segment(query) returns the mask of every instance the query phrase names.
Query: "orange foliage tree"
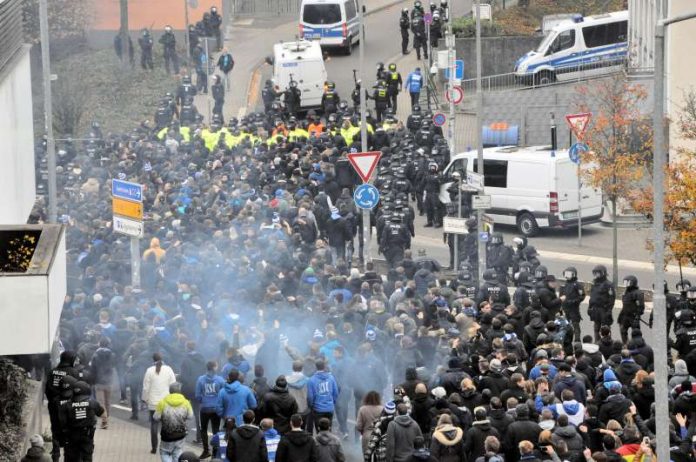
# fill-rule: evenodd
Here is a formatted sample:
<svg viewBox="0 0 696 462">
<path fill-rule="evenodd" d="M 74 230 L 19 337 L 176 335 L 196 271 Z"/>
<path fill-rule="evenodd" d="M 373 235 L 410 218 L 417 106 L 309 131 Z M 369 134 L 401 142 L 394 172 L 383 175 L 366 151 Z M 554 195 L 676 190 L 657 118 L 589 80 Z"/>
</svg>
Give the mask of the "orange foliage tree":
<svg viewBox="0 0 696 462">
<path fill-rule="evenodd" d="M 683 147 L 677 149 L 677 156 L 671 160 L 665 171 L 665 194 L 664 201 L 667 257 L 666 261 L 675 260 L 681 263 L 689 263 L 696 266 L 696 151 Z M 680 133 L 685 140 L 696 141 L 696 92 L 692 90 L 685 94 L 683 107 L 677 122 Z M 653 199 L 652 187 L 648 187 L 637 191 L 634 207 L 638 211 L 647 215 L 652 215 Z"/>
<path fill-rule="evenodd" d="M 610 203 L 612 211 L 613 237 L 613 281 L 616 286 L 618 279 L 617 230 L 617 207 L 619 202 L 631 203 L 637 186 L 641 184 L 650 166 L 651 133 L 649 120 L 640 111 L 640 106 L 647 96 L 644 86 L 627 82 L 623 75 L 618 74 L 614 77 L 595 81 L 577 89 L 577 108 L 579 112 L 593 112 L 591 123 L 582 139 L 590 147 L 590 152 L 583 153 L 581 161 L 581 175 L 588 184 L 602 191 L 605 200 Z"/>
</svg>

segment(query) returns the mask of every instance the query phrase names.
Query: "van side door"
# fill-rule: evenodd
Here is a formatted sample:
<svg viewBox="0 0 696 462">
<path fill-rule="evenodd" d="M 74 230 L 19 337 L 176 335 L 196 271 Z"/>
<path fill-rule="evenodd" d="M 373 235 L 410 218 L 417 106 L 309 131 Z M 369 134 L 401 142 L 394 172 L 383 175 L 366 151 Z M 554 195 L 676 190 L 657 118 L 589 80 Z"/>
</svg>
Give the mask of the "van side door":
<svg viewBox="0 0 696 462">
<path fill-rule="evenodd" d="M 576 71 L 581 62 L 582 58 L 577 51 L 577 37 L 576 30 L 573 28 L 562 31 L 558 34 L 547 50 L 546 55 L 550 58 L 548 64 L 552 65 L 557 79 L 562 80 L 568 77 L 566 74 Z"/>
</svg>

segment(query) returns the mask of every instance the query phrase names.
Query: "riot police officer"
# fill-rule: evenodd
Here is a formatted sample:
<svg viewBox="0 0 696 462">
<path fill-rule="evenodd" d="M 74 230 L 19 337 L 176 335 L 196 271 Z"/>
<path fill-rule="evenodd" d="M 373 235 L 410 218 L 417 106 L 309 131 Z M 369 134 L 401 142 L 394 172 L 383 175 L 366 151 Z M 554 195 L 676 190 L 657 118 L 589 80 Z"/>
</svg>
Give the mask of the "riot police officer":
<svg viewBox="0 0 696 462">
<path fill-rule="evenodd" d="M 546 274 L 543 277 L 539 275 L 536 287 L 536 292 L 539 297 L 539 300 L 543 309 L 546 314 L 545 319 L 554 319 L 556 315 L 561 309 L 562 301 L 557 295 L 555 290 L 550 283 L 555 281 L 555 276 Z M 545 267 L 539 266 L 535 272 L 535 277 L 540 272 L 546 273 L 547 272 Z"/>
<path fill-rule="evenodd" d="M 326 87 L 324 93 L 322 97 L 321 104 L 324 115 L 327 116 L 336 112 L 340 101 L 340 98 L 335 88 L 335 82 L 327 82 Z"/>
<path fill-rule="evenodd" d="M 462 287 L 464 288 L 463 292 L 466 296 L 472 300 L 476 299 L 478 288 L 475 282 L 475 279 L 472 274 L 470 270 L 466 269 L 459 271 L 457 275 L 457 288 Z"/>
<path fill-rule="evenodd" d="M 593 282 L 590 293 L 588 313 L 590 318 L 594 324 L 594 337 L 595 341 L 599 341 L 599 330 L 602 325 L 612 326 L 613 320 L 612 310 L 615 302 L 615 290 L 612 284 L 607 280 L 607 271 L 605 265 L 596 265 L 593 269 Z"/>
<path fill-rule="evenodd" d="M 280 95 L 274 86 L 272 81 L 270 80 L 266 80 L 264 88 L 262 90 L 262 98 L 264 106 L 264 111 L 267 115 L 271 110 L 273 104 Z"/>
<path fill-rule="evenodd" d="M 166 73 L 170 73 L 170 65 L 171 63 L 175 75 L 179 73 L 179 69 L 178 56 L 176 52 L 176 39 L 171 26 L 167 25 L 164 30 L 164 34 L 159 38 L 159 43 L 163 45 L 163 53 L 165 64 Z"/>
<path fill-rule="evenodd" d="M 216 74 L 213 77 L 213 83 L 211 87 L 211 91 L 214 101 L 214 105 L 212 113 L 220 116 L 223 121 L 223 111 L 225 92 L 225 88 L 221 81 L 220 76 Z"/>
<path fill-rule="evenodd" d="M 512 263 L 512 267 L 513 275 L 519 272 L 519 264 L 523 261 L 525 261 L 525 255 L 524 251 L 526 247 L 528 242 L 526 237 L 522 236 L 513 238 L 513 242 L 515 246 L 513 250 Z"/>
<path fill-rule="evenodd" d="M 301 106 L 301 91 L 299 90 L 297 82 L 293 80 L 289 81 L 289 86 L 284 93 L 284 98 L 286 106 L 287 113 L 291 116 L 296 116 Z"/>
<path fill-rule="evenodd" d="M 188 28 L 189 50 L 190 55 L 193 56 L 195 48 L 200 45 L 200 38 L 199 33 L 196 29 L 194 24 L 190 24 Z"/>
<path fill-rule="evenodd" d="M 439 40 L 442 36 L 442 24 L 441 17 L 439 9 L 435 9 L 432 13 L 432 18 L 431 22 L 429 26 L 430 38 L 430 45 L 433 49 L 438 47 Z"/>
<path fill-rule="evenodd" d="M 375 88 L 371 97 L 375 101 L 375 105 L 376 119 L 377 123 L 381 123 L 383 119 L 385 113 L 388 108 L 389 104 L 389 94 L 387 86 L 385 80 L 379 80 Z"/>
<path fill-rule="evenodd" d="M 431 162 L 428 167 L 428 172 L 423 181 L 423 189 L 425 193 L 424 206 L 426 212 L 427 220 L 425 227 L 431 227 L 440 228 L 442 225 L 442 213 L 439 198 L 440 187 L 442 183 L 442 178 L 438 171 L 437 163 Z"/>
<path fill-rule="evenodd" d="M 91 397 L 91 390 L 89 384 L 83 381 L 78 381 L 73 386 L 73 400 L 64 404 L 67 432 L 68 430 L 65 461 L 88 462 L 92 461 L 92 457 L 94 450 L 94 434 L 97 420 L 105 411 L 99 402 Z"/>
<path fill-rule="evenodd" d="M 159 131 L 163 128 L 169 126 L 173 119 L 173 113 L 169 104 L 169 100 L 163 99 L 160 103 L 154 117 L 155 123 L 155 130 Z"/>
<path fill-rule="evenodd" d="M 388 67 L 389 69 L 387 83 L 388 86 L 389 106 L 395 114 L 397 110 L 397 98 L 399 93 L 402 89 L 403 85 L 402 76 L 397 70 L 396 64 L 392 63 Z"/>
<path fill-rule="evenodd" d="M 45 393 L 48 403 L 48 408 L 53 440 L 52 457 L 54 461 L 60 460 L 60 448 L 64 441 L 61 433 L 65 430 L 60 418 L 61 401 L 65 392 L 63 385 L 66 377 L 70 377 L 76 381 L 82 379 L 82 374 L 79 368 L 75 367 L 76 355 L 71 351 L 66 350 L 61 353 L 59 363 L 55 368 L 48 372 Z"/>
<path fill-rule="evenodd" d="M 489 301 L 492 303 L 499 303 L 505 306 L 510 305 L 510 297 L 506 286 L 498 281 L 496 270 L 489 268 L 483 272 L 484 283 L 480 287 L 477 296 L 477 306 L 479 306 L 482 301 Z"/>
<path fill-rule="evenodd" d="M 421 122 L 421 126 L 415 135 L 415 141 L 418 146 L 424 148 L 428 153 L 432 150 L 434 134 L 430 124 L 431 122 L 428 118 L 424 117 Z"/>
<path fill-rule="evenodd" d="M 414 7 L 412 11 L 411 12 L 411 19 L 412 19 L 417 16 L 423 16 L 425 12 L 424 13 L 424 9 L 420 0 L 416 0 L 414 3 Z"/>
<path fill-rule="evenodd" d="M 411 238 L 408 231 L 402 222 L 402 218 L 400 214 L 394 213 L 382 231 L 379 241 L 380 251 L 385 257 L 391 268 L 395 268 L 398 262 L 403 261 L 404 250 L 410 248 Z"/>
<path fill-rule="evenodd" d="M 675 327 L 674 326 L 675 333 L 680 327 L 681 320 L 683 312 L 687 312 L 693 311 L 689 306 L 687 295 L 691 287 L 690 280 L 682 279 L 676 284 L 676 288 L 679 293 L 679 297 L 676 301 L 675 306 L 674 319 Z"/>
<path fill-rule="evenodd" d="M 413 40 L 413 46 L 416 51 L 417 59 L 420 60 L 422 51 L 424 59 L 428 59 L 427 44 L 427 38 L 424 19 L 423 15 L 418 15 L 412 16 L 411 23 L 411 29 L 414 37 Z"/>
<path fill-rule="evenodd" d="M 465 226 L 467 229 L 467 233 L 460 242 L 462 246 L 461 252 L 465 255 L 465 259 L 471 268 L 472 274 L 478 274 L 478 243 L 477 222 L 475 218 L 468 218 L 465 222 Z"/>
<path fill-rule="evenodd" d="M 696 319 L 693 312 L 688 312 L 682 320 L 679 328 L 676 332 L 676 339 L 673 345 L 674 349 L 678 351 L 680 359 L 686 359 L 696 346 Z"/>
<path fill-rule="evenodd" d="M 403 8 L 401 14 L 399 21 L 399 25 L 401 33 L 402 43 L 401 41 L 402 54 L 405 55 L 409 53 L 408 48 L 409 38 L 410 20 L 408 16 L 408 8 Z"/>
<path fill-rule="evenodd" d="M 353 104 L 353 107 L 354 111 L 359 111 L 360 106 L 360 102 L 361 94 L 360 96 L 361 88 L 361 80 L 356 80 L 354 89 L 351 94 L 351 100 Z"/>
<path fill-rule="evenodd" d="M 501 283 L 507 283 L 508 271 L 512 263 L 512 250 L 509 246 L 505 246 L 502 234 L 497 232 L 492 234 L 489 244 L 487 247 L 487 267 L 495 269 L 498 275 L 498 278 Z"/>
<path fill-rule="evenodd" d="M 179 105 L 183 105 L 186 98 L 193 98 L 197 93 L 196 87 L 192 85 L 191 77 L 187 75 L 182 77 L 182 82 L 177 89 L 176 96 L 176 103 Z"/>
<path fill-rule="evenodd" d="M 216 40 L 216 48 L 219 52 L 222 48 L 222 38 L 221 29 L 222 19 L 215 6 L 211 6 L 210 13 L 208 23 L 209 31 Z"/>
<path fill-rule="evenodd" d="M 193 98 L 189 96 L 184 98 L 180 113 L 180 122 L 182 126 L 186 126 L 195 123 L 199 116 L 197 109 L 193 103 Z"/>
<path fill-rule="evenodd" d="M 153 70 L 153 59 L 152 55 L 153 41 L 149 30 L 145 28 L 142 32 L 141 37 L 138 38 L 138 42 L 141 52 L 141 57 L 140 62 L 143 69 L 148 70 L 146 69 Z"/>
<path fill-rule="evenodd" d="M 622 341 L 625 345 L 628 341 L 628 329 L 632 327 L 635 329 L 640 327 L 640 319 L 644 311 L 645 306 L 644 301 L 644 293 L 639 289 L 637 278 L 633 275 L 629 275 L 624 278 L 625 291 L 622 297 L 622 308 L 619 314 L 618 320 Z"/>
<path fill-rule="evenodd" d="M 531 305 L 531 296 L 532 294 L 536 296 L 536 292 L 535 285 L 532 280 L 532 275 L 527 272 L 517 273 L 516 281 L 517 287 L 512 298 L 513 304 L 517 307 L 520 312 L 522 312 Z"/>
<path fill-rule="evenodd" d="M 416 133 L 420 129 L 423 118 L 420 105 L 417 104 L 413 106 L 411 114 L 407 118 L 406 126 L 411 133 Z"/>
<path fill-rule="evenodd" d="M 580 305 L 584 300 L 586 296 L 583 285 L 577 279 L 577 271 L 575 267 L 568 267 L 563 271 L 563 275 L 565 282 L 560 288 L 562 307 L 568 321 L 572 324 L 575 335 L 575 341 L 581 341 L 581 337 L 580 322 L 582 319 L 580 311 Z"/>
</svg>

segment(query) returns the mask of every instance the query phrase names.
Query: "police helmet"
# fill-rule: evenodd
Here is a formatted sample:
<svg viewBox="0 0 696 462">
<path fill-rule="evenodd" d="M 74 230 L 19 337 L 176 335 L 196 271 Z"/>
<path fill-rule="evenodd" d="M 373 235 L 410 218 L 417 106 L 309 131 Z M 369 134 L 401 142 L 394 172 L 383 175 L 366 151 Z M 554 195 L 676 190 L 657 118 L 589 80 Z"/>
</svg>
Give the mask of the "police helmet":
<svg viewBox="0 0 696 462">
<path fill-rule="evenodd" d="M 403 8 L 402 11 L 402 15 L 407 15 L 409 11 L 408 8 Z"/>
<path fill-rule="evenodd" d="M 574 281 L 577 277 L 577 269 L 574 267 L 567 267 L 563 272 L 563 274 L 564 278 L 568 281 Z"/>
<path fill-rule="evenodd" d="M 489 269 L 491 268 L 487 269 L 483 272 L 483 280 L 489 282 L 497 280 L 497 274 L 495 270 L 496 269 Z"/>
<path fill-rule="evenodd" d="M 523 236 L 519 237 L 517 237 L 513 238 L 513 242 L 516 246 L 519 249 L 523 249 L 527 244 L 527 238 Z"/>
<path fill-rule="evenodd" d="M 164 28 L 165 32 L 170 33 L 168 32 L 172 32 L 172 27 L 170 25 L 166 25 Z"/>
<path fill-rule="evenodd" d="M 327 88 L 331 90 L 334 90 L 335 88 L 335 83 L 330 81 L 328 82 L 327 83 Z"/>
<path fill-rule="evenodd" d="M 691 303 L 696 303 L 696 287 L 691 287 L 687 290 L 686 297 Z"/>
<path fill-rule="evenodd" d="M 593 278 L 596 280 L 604 278 L 607 274 L 607 270 L 605 266 L 603 265 L 597 265 L 592 269 Z"/>
<path fill-rule="evenodd" d="M 210 10 L 210 12 L 214 14 L 217 13 L 217 9 L 216 6 L 212 6 Z"/>
<path fill-rule="evenodd" d="M 635 275 L 628 275 L 624 277 L 623 282 L 624 286 L 628 289 L 629 288 L 637 288 L 638 286 L 638 281 Z"/>
<path fill-rule="evenodd" d="M 91 389 L 89 384 L 83 381 L 77 381 L 73 386 L 73 393 L 75 396 L 84 395 L 88 395 L 91 393 Z"/>
<path fill-rule="evenodd" d="M 676 287 L 677 291 L 682 292 L 687 292 L 691 285 L 690 281 L 685 279 L 681 279 L 683 280 L 678 281 L 676 285 Z"/>
<path fill-rule="evenodd" d="M 418 9 L 422 8 L 422 5 L 420 0 L 416 0 L 414 3 L 414 8 Z"/>
<path fill-rule="evenodd" d="M 534 277 L 538 280 L 543 280 L 547 278 L 548 272 L 547 267 L 541 265 L 536 268 L 536 269 L 534 273 Z"/>
<path fill-rule="evenodd" d="M 143 29 L 142 34 L 145 38 L 146 37 L 150 35 L 150 31 L 147 29 Z"/>
<path fill-rule="evenodd" d="M 490 241 L 492 245 L 499 245 L 503 244 L 503 237 L 501 233 L 496 232 L 491 235 L 491 239 Z"/>
<path fill-rule="evenodd" d="M 469 218 L 465 221 L 465 225 L 467 229 L 471 232 L 471 231 L 476 229 L 477 225 L 477 222 L 475 218 Z"/>
<path fill-rule="evenodd" d="M 183 84 L 191 84 L 191 77 L 187 75 L 184 75 L 182 79 Z"/>
<path fill-rule="evenodd" d="M 396 71 L 396 67 L 397 68 L 395 63 L 390 63 L 388 67 L 390 71 Z"/>
<path fill-rule="evenodd" d="M 417 105 L 414 105 L 412 109 L 412 113 L 420 113 L 421 109 L 420 105 L 416 104 Z"/>
<path fill-rule="evenodd" d="M 430 6 L 430 8 L 431 12 L 435 11 L 437 7 L 435 3 L 433 2 L 431 2 L 429 6 Z"/>
<path fill-rule="evenodd" d="M 524 271 L 520 271 L 520 272 L 515 273 L 514 278 L 518 285 L 524 284 L 530 281 L 530 275 L 528 272 Z"/>
<path fill-rule="evenodd" d="M 472 275 L 468 270 L 464 270 L 459 272 L 458 276 L 458 280 L 464 282 L 471 282 L 473 279 Z"/>
<path fill-rule="evenodd" d="M 293 80 L 289 82 L 289 86 L 293 88 L 298 86 L 296 85 L 298 85 L 296 81 Z"/>
<path fill-rule="evenodd" d="M 527 246 L 524 250 L 524 254 L 525 258 L 533 258 L 539 255 L 535 247 L 530 245 L 531 246 Z"/>
<path fill-rule="evenodd" d="M 432 172 L 436 172 L 438 168 L 438 167 L 437 163 L 434 162 L 430 162 L 428 165 L 429 170 Z"/>
<path fill-rule="evenodd" d="M 78 381 L 75 377 L 69 375 L 65 375 L 62 380 L 60 387 L 60 393 L 61 397 L 65 399 L 69 399 L 72 395 L 74 386 Z"/>
</svg>

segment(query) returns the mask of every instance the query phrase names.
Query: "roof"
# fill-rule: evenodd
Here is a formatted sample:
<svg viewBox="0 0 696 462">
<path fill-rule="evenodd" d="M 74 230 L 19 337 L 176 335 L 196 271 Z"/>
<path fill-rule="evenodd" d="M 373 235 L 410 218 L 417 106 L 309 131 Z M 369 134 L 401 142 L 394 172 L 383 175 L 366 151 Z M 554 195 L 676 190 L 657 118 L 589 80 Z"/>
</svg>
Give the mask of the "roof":
<svg viewBox="0 0 696 462">
<path fill-rule="evenodd" d="M 278 43 L 274 45 L 274 56 L 277 61 L 284 62 L 298 60 L 323 60 L 321 48 L 318 42 L 314 42 L 303 40 Z"/>
<path fill-rule="evenodd" d="M 484 159 L 502 160 L 511 160 L 534 161 L 540 163 L 551 163 L 568 159 L 568 149 L 556 150 L 555 156 L 551 157 L 551 150 L 549 146 L 536 146 L 528 147 L 504 146 L 502 147 L 487 148 L 483 150 L 483 155 Z M 452 159 L 471 158 L 477 158 L 477 151 L 474 150 L 458 154 Z"/>
</svg>

